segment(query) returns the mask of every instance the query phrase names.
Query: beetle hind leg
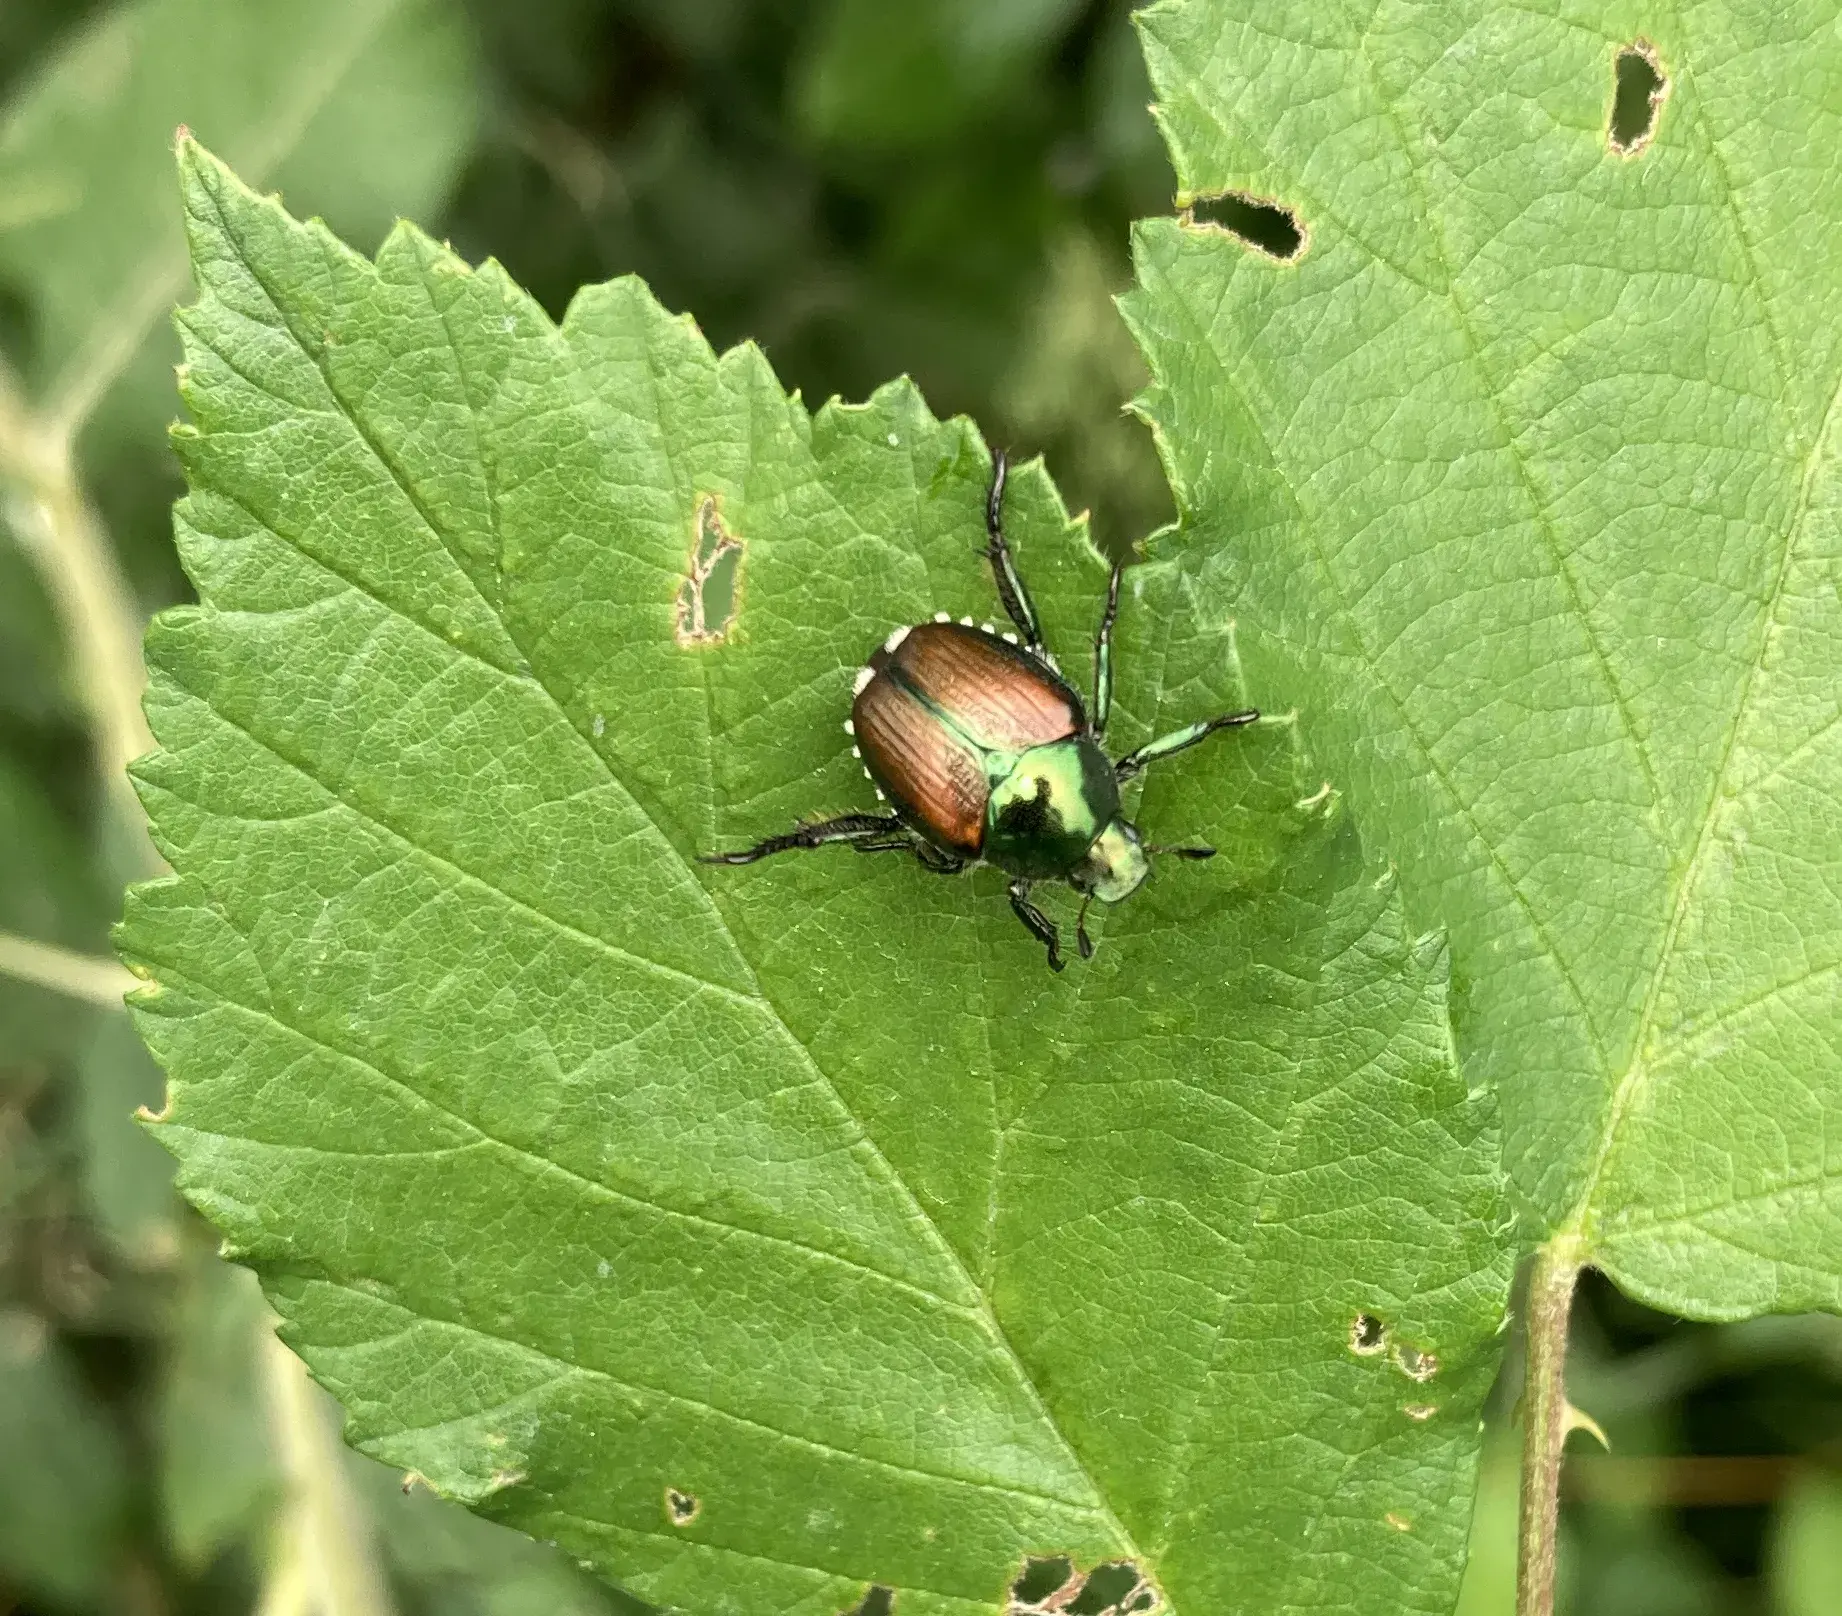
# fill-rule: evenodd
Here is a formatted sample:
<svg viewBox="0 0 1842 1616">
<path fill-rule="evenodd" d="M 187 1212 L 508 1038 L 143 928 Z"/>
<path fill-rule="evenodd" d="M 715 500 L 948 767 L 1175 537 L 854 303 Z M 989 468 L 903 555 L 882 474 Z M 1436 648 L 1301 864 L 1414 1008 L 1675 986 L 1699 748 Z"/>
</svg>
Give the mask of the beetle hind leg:
<svg viewBox="0 0 1842 1616">
<path fill-rule="evenodd" d="M 832 842 L 842 841 L 857 844 L 882 841 L 892 842 L 906 829 L 898 816 L 855 813 L 799 825 L 790 833 L 766 838 L 749 848 L 726 852 L 697 855 L 699 862 L 716 865 L 746 865 L 784 851 L 814 849 Z"/>
<path fill-rule="evenodd" d="M 1092 730 L 1096 740 L 1103 737 L 1109 720 L 1113 685 L 1112 652 L 1112 637 L 1118 611 L 1123 567 L 1116 562 L 1111 571 L 1105 605 L 1095 643 Z"/>
<path fill-rule="evenodd" d="M 1016 566 L 1003 530 L 1002 515 L 1008 465 L 1007 453 L 1000 449 L 992 453 L 992 478 L 986 500 L 986 523 L 989 543 L 985 553 L 991 565 L 996 588 L 1002 603 L 1028 650 L 1040 654 L 1044 648 L 1040 625 L 1033 602 Z"/>
<path fill-rule="evenodd" d="M 1064 968 L 1060 952 L 1058 929 L 1054 922 L 1029 900 L 1030 883 L 1020 880 L 1012 883 L 1009 889 L 1011 905 L 1020 922 L 1046 947 L 1048 964 L 1051 970 L 1059 972 Z"/>
<path fill-rule="evenodd" d="M 943 875 L 955 875 L 963 872 L 968 861 L 938 848 L 920 837 L 913 837 L 911 841 L 912 849 L 918 862 L 928 871 Z"/>
</svg>

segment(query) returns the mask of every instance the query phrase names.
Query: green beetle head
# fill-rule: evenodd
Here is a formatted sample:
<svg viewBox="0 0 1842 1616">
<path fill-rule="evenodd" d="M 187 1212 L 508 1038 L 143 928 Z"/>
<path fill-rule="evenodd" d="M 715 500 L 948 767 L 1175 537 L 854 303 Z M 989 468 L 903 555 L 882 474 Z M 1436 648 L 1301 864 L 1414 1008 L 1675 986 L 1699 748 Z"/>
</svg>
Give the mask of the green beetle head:
<svg viewBox="0 0 1842 1616">
<path fill-rule="evenodd" d="M 1122 817 L 1114 816 L 1094 841 L 1072 879 L 1074 885 L 1106 903 L 1117 903 L 1130 895 L 1143 883 L 1150 871 L 1150 862 L 1138 829 Z"/>
</svg>

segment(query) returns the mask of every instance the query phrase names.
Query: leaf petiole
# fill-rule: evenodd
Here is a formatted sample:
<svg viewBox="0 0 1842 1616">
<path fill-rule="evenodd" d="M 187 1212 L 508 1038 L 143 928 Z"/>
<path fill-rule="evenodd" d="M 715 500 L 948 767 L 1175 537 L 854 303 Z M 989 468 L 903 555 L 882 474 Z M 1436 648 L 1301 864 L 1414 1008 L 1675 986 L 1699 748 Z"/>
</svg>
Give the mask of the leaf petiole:
<svg viewBox="0 0 1842 1616">
<path fill-rule="evenodd" d="M 1524 1395 L 1524 1439 L 1521 1468 L 1517 1597 L 1517 1616 L 1551 1616 L 1554 1599 L 1560 1465 L 1567 1434 L 1579 1424 L 1565 1393 L 1565 1364 L 1571 1303 L 1584 1255 L 1583 1243 L 1572 1233 L 1560 1233 L 1539 1248 L 1530 1275 L 1524 1309 L 1526 1344 Z"/>
</svg>

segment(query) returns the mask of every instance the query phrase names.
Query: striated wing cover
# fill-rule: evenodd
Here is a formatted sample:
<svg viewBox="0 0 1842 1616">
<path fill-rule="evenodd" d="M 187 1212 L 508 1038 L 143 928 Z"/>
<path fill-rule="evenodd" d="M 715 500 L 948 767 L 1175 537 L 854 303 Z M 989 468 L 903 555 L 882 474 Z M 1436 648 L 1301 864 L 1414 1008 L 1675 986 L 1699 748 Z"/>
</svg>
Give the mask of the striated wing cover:
<svg viewBox="0 0 1842 1616">
<path fill-rule="evenodd" d="M 983 839 L 984 817 L 988 789 L 982 754 L 940 721 L 912 692 L 890 677 L 873 678 L 856 697 L 851 714 L 861 756 L 873 778 L 904 818 L 940 847 L 967 858 L 978 858 Z"/>
<path fill-rule="evenodd" d="M 1085 717 L 1078 697 L 1066 684 L 1018 648 L 987 632 L 967 625 L 934 622 L 912 628 L 892 652 L 882 653 L 871 662 L 896 669 L 904 682 L 924 693 L 978 744 L 992 750 L 1015 752 L 1064 738 L 1083 728 Z"/>
</svg>

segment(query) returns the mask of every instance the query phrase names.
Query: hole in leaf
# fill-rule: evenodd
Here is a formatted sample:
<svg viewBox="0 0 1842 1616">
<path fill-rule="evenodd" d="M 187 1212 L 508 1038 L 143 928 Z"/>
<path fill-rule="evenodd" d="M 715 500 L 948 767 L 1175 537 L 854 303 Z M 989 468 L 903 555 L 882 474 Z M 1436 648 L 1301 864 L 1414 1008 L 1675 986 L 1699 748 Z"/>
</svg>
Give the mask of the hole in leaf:
<svg viewBox="0 0 1842 1616">
<path fill-rule="evenodd" d="M 886 1585 L 872 1584 L 867 1589 L 860 1603 L 840 1616 L 893 1616 L 895 1596 L 894 1589 Z"/>
<path fill-rule="evenodd" d="M 1188 211 L 1188 217 L 1194 223 L 1214 226 L 1227 231 L 1257 250 L 1279 261 L 1291 261 L 1299 256 L 1305 244 L 1305 234 L 1295 214 L 1273 202 L 1230 191 L 1217 196 L 1195 199 Z"/>
<path fill-rule="evenodd" d="M 666 1487 L 665 1498 L 668 1517 L 674 1526 L 684 1526 L 692 1522 L 701 1511 L 701 1502 L 696 1496 L 673 1487 Z"/>
<path fill-rule="evenodd" d="M 1127 1601 L 1147 1592 L 1136 1566 L 1128 1562 L 1101 1564 L 1089 1573 L 1085 1586 L 1077 1597 L 1065 1607 L 1070 1616 L 1113 1616 L 1128 1609 Z"/>
<path fill-rule="evenodd" d="M 1105 1562 L 1083 1575 L 1067 1556 L 1031 1558 L 1013 1584 L 1005 1616 L 1049 1616 L 1052 1612 L 1069 1616 L 1150 1616 L 1160 1603 L 1160 1596 L 1132 1562 Z"/>
<path fill-rule="evenodd" d="M 723 525 L 715 497 L 706 497 L 699 503 L 689 562 L 688 575 L 679 590 L 677 640 L 683 646 L 698 646 L 720 642 L 735 619 L 739 596 L 743 546 Z"/>
<path fill-rule="evenodd" d="M 1069 1583 L 1074 1574 L 1073 1561 L 1066 1557 L 1028 1559 L 1022 1573 L 1011 1586 L 1012 1604 L 1024 1607 L 1038 1606 Z"/>
<path fill-rule="evenodd" d="M 1640 39 L 1619 51 L 1615 60 L 1615 87 L 1608 137 L 1611 148 L 1624 155 L 1634 155 L 1646 146 L 1652 137 L 1660 107 L 1669 90 L 1669 80 L 1662 70 L 1653 46 Z"/>
<path fill-rule="evenodd" d="M 1349 1341 L 1351 1351 L 1364 1356 L 1374 1355 L 1382 1351 L 1385 1344 L 1385 1329 L 1381 1321 L 1373 1315 L 1361 1313 L 1352 1322 Z"/>
</svg>

